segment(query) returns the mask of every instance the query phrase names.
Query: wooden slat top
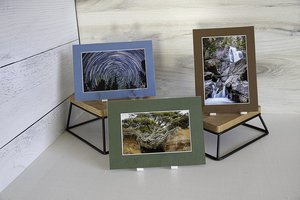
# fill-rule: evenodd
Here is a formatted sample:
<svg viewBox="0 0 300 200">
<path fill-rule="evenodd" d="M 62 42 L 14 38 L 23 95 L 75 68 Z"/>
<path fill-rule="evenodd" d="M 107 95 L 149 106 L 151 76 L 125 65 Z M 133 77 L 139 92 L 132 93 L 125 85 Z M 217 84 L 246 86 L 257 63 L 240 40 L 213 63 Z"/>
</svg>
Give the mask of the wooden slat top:
<svg viewBox="0 0 300 200">
<path fill-rule="evenodd" d="M 93 101 L 76 101 L 74 95 L 74 93 L 70 98 L 70 102 L 71 102 L 79 107 L 84 109 L 100 117 L 107 117 L 107 101 L 103 102 L 101 100 Z M 114 101 L 118 101 L 127 100 L 129 99 L 114 99 Z M 155 97 L 153 97 L 143 97 L 143 99 L 151 99 Z"/>
<path fill-rule="evenodd" d="M 260 108 L 259 106 L 258 111 L 252 112 L 251 112 L 246 113 L 248 114 L 242 115 L 238 113 L 219 113 L 218 112 L 216 116 L 210 116 L 206 114 L 203 117 L 203 124 L 204 128 L 215 133 L 221 133 L 226 130 L 236 125 L 257 115 L 260 113 Z M 99 100 L 97 101 L 76 101 L 74 97 L 74 95 L 73 94 L 70 98 L 71 102 L 79 107 L 84 109 L 100 117 L 107 117 L 107 102 L 103 102 Z"/>
<path fill-rule="evenodd" d="M 79 107 L 84 109 L 100 117 L 107 117 L 107 102 L 103 102 L 99 100 L 97 101 L 76 101 L 74 97 L 74 95 L 73 94 L 70 98 L 70 102 L 71 102 Z"/>
<path fill-rule="evenodd" d="M 259 106 L 258 111 L 250 112 L 244 115 L 242 115 L 239 113 L 216 113 L 218 114 L 214 116 L 204 115 L 203 118 L 203 124 L 204 128 L 215 133 L 221 133 L 232 127 L 257 115 L 260 114 L 260 108 Z"/>
</svg>

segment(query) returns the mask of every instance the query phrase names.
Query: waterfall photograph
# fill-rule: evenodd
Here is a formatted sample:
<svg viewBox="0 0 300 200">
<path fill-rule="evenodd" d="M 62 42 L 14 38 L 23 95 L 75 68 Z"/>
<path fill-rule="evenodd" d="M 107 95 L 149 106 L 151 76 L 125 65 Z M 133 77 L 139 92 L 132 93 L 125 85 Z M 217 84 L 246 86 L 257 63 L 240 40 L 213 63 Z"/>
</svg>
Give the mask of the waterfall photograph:
<svg viewBox="0 0 300 200">
<path fill-rule="evenodd" d="M 83 80 L 83 85 L 84 92 L 99 91 L 121 90 L 132 89 L 140 89 L 147 88 L 146 66 L 145 61 L 145 49 L 131 49 L 129 50 L 103 51 L 95 52 L 85 52 L 81 53 L 82 68 Z"/>
<path fill-rule="evenodd" d="M 225 36 L 202 37 L 202 61 L 205 90 L 205 98 L 204 105 L 215 105 L 238 104 L 245 104 L 249 103 L 249 91 L 248 72 L 247 49 L 247 40 L 246 35 L 231 35 Z"/>
<path fill-rule="evenodd" d="M 190 125 L 189 110 L 178 110 L 174 111 L 160 111 L 150 112 L 128 113 L 121 113 L 122 145 L 122 155 L 130 155 L 156 153 L 188 152 L 191 151 L 191 138 Z"/>
</svg>

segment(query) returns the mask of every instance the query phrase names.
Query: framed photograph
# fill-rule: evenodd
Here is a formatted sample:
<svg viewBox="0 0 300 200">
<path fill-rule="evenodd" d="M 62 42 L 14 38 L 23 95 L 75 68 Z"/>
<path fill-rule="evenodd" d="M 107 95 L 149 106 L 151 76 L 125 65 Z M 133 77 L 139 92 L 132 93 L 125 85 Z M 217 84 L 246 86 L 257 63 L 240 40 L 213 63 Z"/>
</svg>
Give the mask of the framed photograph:
<svg viewBox="0 0 300 200">
<path fill-rule="evenodd" d="M 137 168 L 167 166 L 192 165 L 205 163 L 202 120 L 201 101 L 200 97 L 189 97 L 187 98 L 157 99 L 123 100 L 113 101 L 108 101 L 108 119 L 110 151 L 110 169 L 131 168 Z"/>
<path fill-rule="evenodd" d="M 128 98 L 152 96 L 155 96 L 155 71 L 153 62 L 152 45 L 152 41 L 137 41 L 133 42 L 125 42 L 111 43 L 93 44 L 73 45 L 73 52 L 74 76 L 75 95 L 75 99 L 83 101 L 90 100 Z"/>
<path fill-rule="evenodd" d="M 206 113 L 257 111 L 258 109 L 256 70 L 255 49 L 254 32 L 254 27 L 237 27 L 235 28 L 201 29 L 193 30 L 194 54 L 195 66 L 196 96 L 202 96 L 203 110 Z"/>
</svg>

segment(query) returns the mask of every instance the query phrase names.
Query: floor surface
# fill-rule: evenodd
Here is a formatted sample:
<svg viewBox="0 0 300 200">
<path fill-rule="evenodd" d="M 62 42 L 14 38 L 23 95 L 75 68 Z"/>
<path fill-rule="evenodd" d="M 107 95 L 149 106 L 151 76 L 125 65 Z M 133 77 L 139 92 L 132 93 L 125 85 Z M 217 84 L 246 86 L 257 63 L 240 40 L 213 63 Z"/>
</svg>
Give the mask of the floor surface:
<svg viewBox="0 0 300 200">
<path fill-rule="evenodd" d="M 242 199 L 281 200 L 300 200 L 300 115 L 263 115 L 271 134 L 263 138 L 229 157 L 221 161 L 214 161 L 207 158 L 206 165 L 192 166 L 180 166 L 176 171 L 166 167 L 146 168 L 142 173 L 131 169 L 117 170 L 109 170 L 109 156 L 100 154 L 70 134 L 66 132 L 36 160 L 14 181 L 0 194 L 0 200 L 64 200 L 123 199 L 156 200 L 163 199 L 182 200 L 197 199 L 214 200 L 218 199 L 227 200 Z"/>
</svg>

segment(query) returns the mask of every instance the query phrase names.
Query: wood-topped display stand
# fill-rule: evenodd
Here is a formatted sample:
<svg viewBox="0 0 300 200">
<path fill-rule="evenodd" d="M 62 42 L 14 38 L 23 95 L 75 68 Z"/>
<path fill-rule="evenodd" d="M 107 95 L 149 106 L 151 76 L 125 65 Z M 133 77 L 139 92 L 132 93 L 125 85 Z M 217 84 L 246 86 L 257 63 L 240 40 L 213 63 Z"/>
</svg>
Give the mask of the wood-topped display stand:
<svg viewBox="0 0 300 200">
<path fill-rule="evenodd" d="M 260 106 L 257 111 L 245 113 L 218 113 L 212 116 L 208 114 L 204 114 L 203 119 L 203 124 L 204 130 L 208 132 L 217 136 L 217 147 L 215 156 L 210 154 L 206 153 L 206 156 L 212 159 L 217 160 L 221 160 L 229 156 L 245 147 L 263 137 L 269 134 L 267 127 L 261 115 Z M 107 119 L 107 101 L 76 101 L 73 94 L 70 98 L 70 105 L 67 123 L 67 128 L 66 130 L 104 155 L 109 153 L 108 149 L 107 151 L 106 136 L 105 119 Z M 263 134 L 242 145 L 228 153 L 224 155 L 220 154 L 221 137 L 226 133 L 231 133 L 229 131 L 239 126 L 245 126 L 254 129 L 263 133 Z M 101 126 L 102 128 L 102 136 L 103 148 L 101 149 L 92 144 L 75 133 L 70 129 L 92 122 L 97 120 L 102 120 Z M 90 120 L 86 121 L 70 126 L 70 121 L 73 105 L 95 116 L 95 118 Z M 247 123 L 247 122 L 255 118 L 259 118 L 263 128 L 258 127 Z"/>
<path fill-rule="evenodd" d="M 217 160 L 221 160 L 229 156 L 247 146 L 265 136 L 269 134 L 267 127 L 261 115 L 261 110 L 259 106 L 258 111 L 243 113 L 218 113 L 215 115 L 204 114 L 203 121 L 204 130 L 217 136 L 217 143 L 216 156 L 206 153 L 206 156 L 212 159 Z M 236 148 L 228 153 L 224 155 L 220 155 L 220 150 L 221 136 L 225 134 L 231 132 L 229 131 L 239 126 L 245 126 L 259 131 L 263 133 L 263 134 L 240 146 Z M 247 123 L 247 122 L 255 118 L 259 118 L 263 128 L 258 127 Z"/>
<path fill-rule="evenodd" d="M 74 94 L 68 99 L 70 100 L 70 104 L 67 123 L 67 127 L 66 129 L 67 131 L 75 136 L 99 152 L 105 155 L 109 153 L 108 149 L 107 151 L 106 136 L 105 119 L 107 119 L 107 101 L 96 100 L 94 101 L 76 101 L 74 95 Z M 102 120 L 101 125 L 102 131 L 100 134 L 102 133 L 102 144 L 103 148 L 101 149 L 97 147 L 74 132 L 71 129 L 75 128 L 79 126 L 84 125 L 95 121 L 97 120 Z M 96 117 L 93 119 L 89 120 L 70 126 L 70 123 L 73 106 L 77 106 L 76 107 L 89 113 Z M 143 97 L 143 99 L 145 98 L 147 99 L 152 98 L 154 97 Z M 116 99 L 119 100 L 125 100 L 123 99 Z"/>
<path fill-rule="evenodd" d="M 89 145 L 96 150 L 103 154 L 108 154 L 109 152 L 107 149 L 106 140 L 106 136 L 105 119 L 107 119 L 107 102 L 99 101 L 76 101 L 74 97 L 74 95 L 73 95 L 69 98 L 70 100 L 70 104 L 66 130 L 81 140 Z M 92 122 L 97 121 L 95 120 L 100 120 L 102 121 L 101 125 L 102 129 L 102 143 L 104 148 L 100 149 L 86 140 L 81 137 L 71 130 L 72 129 L 79 126 Z M 95 116 L 93 119 L 86 121 L 70 126 L 70 122 L 72 111 L 73 106 L 75 106 Z"/>
</svg>

